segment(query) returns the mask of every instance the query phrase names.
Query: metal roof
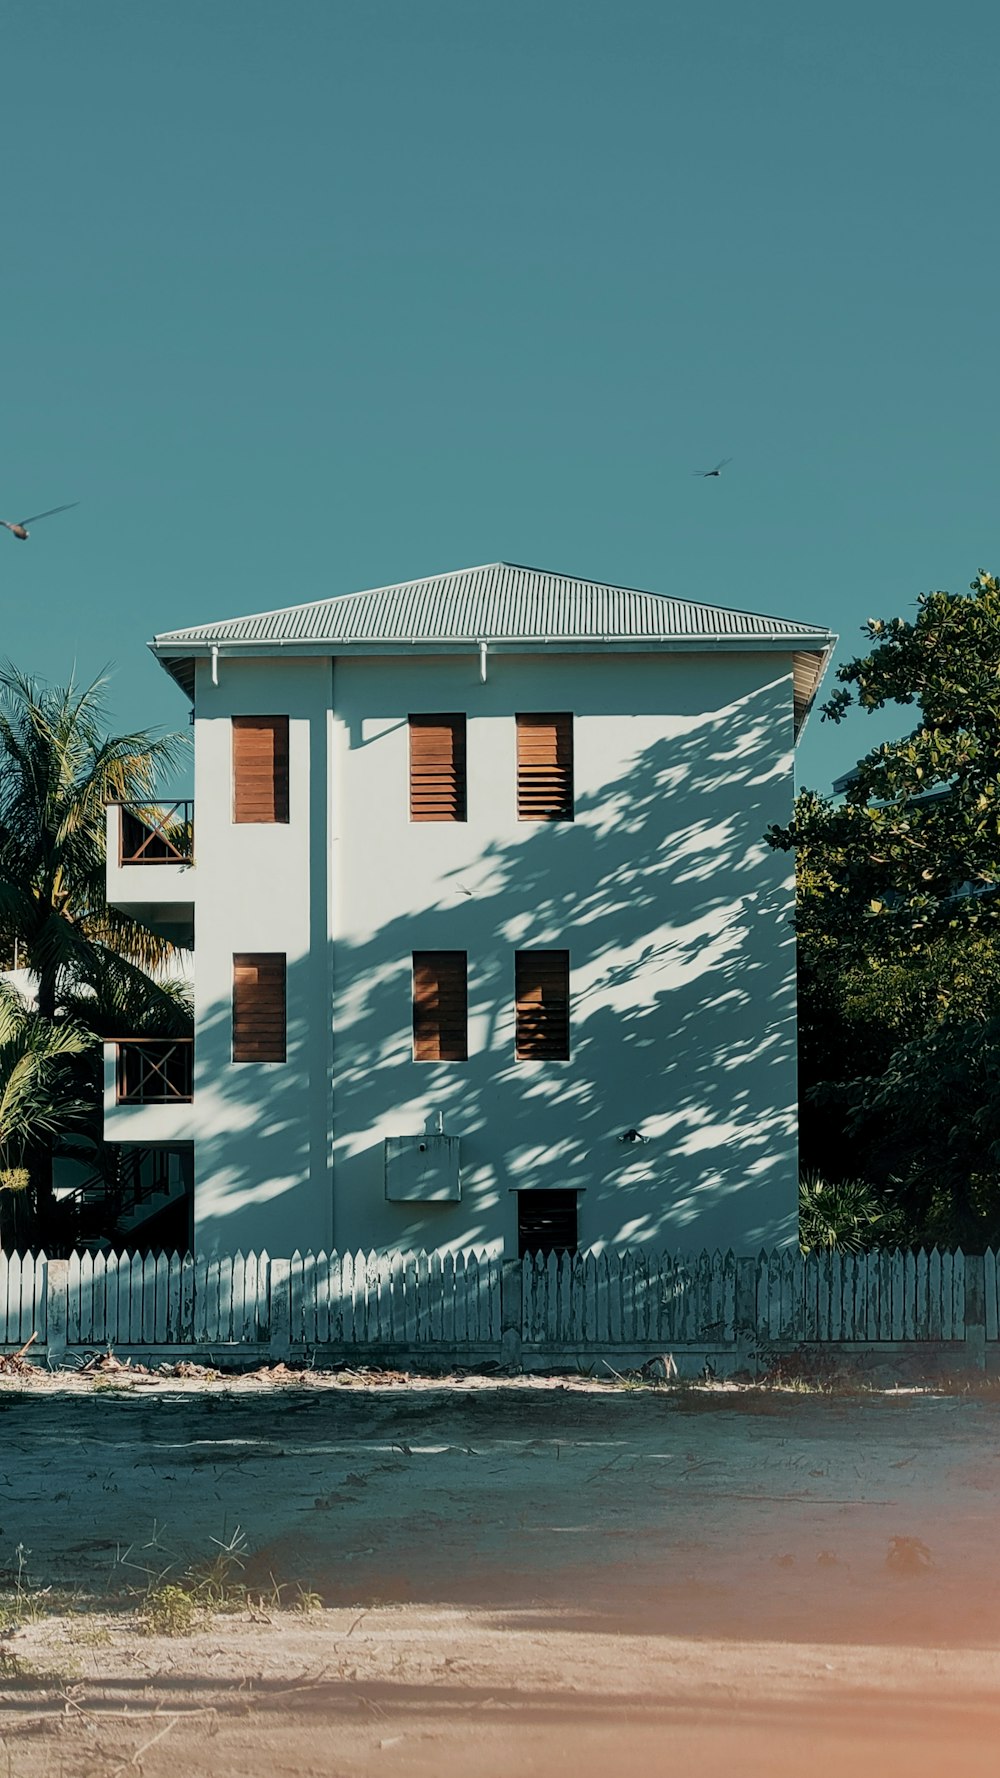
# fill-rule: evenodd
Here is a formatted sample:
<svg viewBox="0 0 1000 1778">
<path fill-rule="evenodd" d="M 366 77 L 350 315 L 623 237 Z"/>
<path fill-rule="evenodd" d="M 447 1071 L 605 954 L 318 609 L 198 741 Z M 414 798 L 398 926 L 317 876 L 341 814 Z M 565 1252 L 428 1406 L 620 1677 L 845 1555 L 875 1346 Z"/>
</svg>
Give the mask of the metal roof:
<svg viewBox="0 0 1000 1778">
<path fill-rule="evenodd" d="M 156 636 L 153 649 L 179 643 L 316 642 L 412 642 L 419 641 L 656 639 L 781 637 L 793 642 L 818 636 L 816 626 L 500 562 L 391 586 L 336 596 L 287 608 L 214 622 Z"/>
<path fill-rule="evenodd" d="M 217 650 L 227 653 L 306 653 L 446 649 L 483 642 L 519 649 L 541 644 L 588 650 L 677 647 L 806 651 L 817 658 L 797 663 L 796 712 L 803 718 L 836 640 L 828 630 L 800 622 L 564 575 L 502 561 L 385 587 L 336 596 L 267 612 L 222 620 L 157 635 L 149 646 L 189 695 L 193 689 L 193 658 Z"/>
</svg>

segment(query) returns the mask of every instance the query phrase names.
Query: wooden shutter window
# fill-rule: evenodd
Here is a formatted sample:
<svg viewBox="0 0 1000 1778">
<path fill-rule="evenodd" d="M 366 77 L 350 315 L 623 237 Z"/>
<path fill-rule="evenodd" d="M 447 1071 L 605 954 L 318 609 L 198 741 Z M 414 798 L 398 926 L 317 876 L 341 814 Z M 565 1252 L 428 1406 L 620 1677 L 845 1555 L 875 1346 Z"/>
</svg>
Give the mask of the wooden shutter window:
<svg viewBox="0 0 1000 1778">
<path fill-rule="evenodd" d="M 284 953 L 240 953 L 233 956 L 233 1062 L 284 1062 L 286 1058 L 286 957 Z"/>
<path fill-rule="evenodd" d="M 574 817 L 573 757 L 573 713 L 557 713 L 521 713 L 516 716 L 517 748 L 517 814 L 520 821 L 572 821 Z"/>
<path fill-rule="evenodd" d="M 516 1055 L 518 1059 L 569 1059 L 569 951 L 522 951 L 515 953 Z"/>
<path fill-rule="evenodd" d="M 410 820 L 416 822 L 466 820 L 466 719 L 464 714 L 422 714 L 409 716 L 410 754 Z"/>
<path fill-rule="evenodd" d="M 463 951 L 413 952 L 413 1048 L 415 1060 L 465 1061 L 468 1057 L 467 1012 L 467 954 Z"/>
<path fill-rule="evenodd" d="M 233 716 L 232 721 L 234 798 L 233 817 L 235 823 L 287 823 L 289 819 L 289 718 L 283 716 Z"/>
</svg>

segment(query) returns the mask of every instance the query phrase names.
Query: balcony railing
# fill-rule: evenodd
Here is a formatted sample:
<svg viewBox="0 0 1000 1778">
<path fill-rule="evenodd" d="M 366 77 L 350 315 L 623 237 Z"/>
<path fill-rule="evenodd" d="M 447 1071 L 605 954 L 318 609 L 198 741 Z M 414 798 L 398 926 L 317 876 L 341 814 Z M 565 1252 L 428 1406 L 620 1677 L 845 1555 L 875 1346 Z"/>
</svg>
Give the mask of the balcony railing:
<svg viewBox="0 0 1000 1778">
<path fill-rule="evenodd" d="M 116 1071 L 116 1100 L 117 1104 L 142 1105 L 191 1102 L 193 1097 L 193 1037 L 168 1039 L 116 1039 L 117 1056 Z"/>
<path fill-rule="evenodd" d="M 170 803 L 154 804 L 120 804 L 119 865 L 190 864 L 193 860 L 194 826 L 194 802 L 190 799 L 179 799 Z"/>
</svg>

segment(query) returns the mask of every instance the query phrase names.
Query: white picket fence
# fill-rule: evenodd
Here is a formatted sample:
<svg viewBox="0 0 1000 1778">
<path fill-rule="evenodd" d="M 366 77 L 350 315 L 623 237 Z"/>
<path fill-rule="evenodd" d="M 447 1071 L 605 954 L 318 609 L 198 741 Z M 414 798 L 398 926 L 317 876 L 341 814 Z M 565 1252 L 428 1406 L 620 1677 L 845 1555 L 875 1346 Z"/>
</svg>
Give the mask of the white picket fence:
<svg viewBox="0 0 1000 1778">
<path fill-rule="evenodd" d="M 269 1325 L 269 1263 L 267 1254 L 198 1259 L 191 1255 L 73 1254 L 68 1261 L 66 1333 L 68 1345 L 173 1345 L 191 1342 L 250 1343 L 267 1340 Z"/>
<path fill-rule="evenodd" d="M 466 1351 L 515 1359 L 521 1353 L 694 1350 L 718 1352 L 802 1345 L 984 1342 L 1000 1340 L 997 1256 L 941 1252 L 800 1255 L 793 1251 L 742 1259 L 731 1254 L 672 1255 L 632 1249 L 507 1260 L 486 1252 L 294 1254 L 290 1259 L 239 1253 L 231 1256 L 74 1254 L 67 1260 L 0 1254 L 0 1347 L 19 1347 L 35 1334 L 34 1350 L 56 1362 L 66 1349 L 211 1347 L 287 1353 L 293 1349 Z"/>
<path fill-rule="evenodd" d="M 47 1337 L 47 1323 L 46 1258 L 44 1254 L 21 1257 L 16 1253 L 8 1255 L 0 1252 L 0 1344 L 23 1344 L 34 1335 L 43 1345 Z"/>
<path fill-rule="evenodd" d="M 290 1263 L 290 1333 L 294 1344 L 489 1345 L 501 1341 L 501 1259 L 488 1253 L 417 1252 L 294 1255 Z"/>
<path fill-rule="evenodd" d="M 961 1251 L 877 1252 L 857 1256 L 832 1253 L 804 1257 L 796 1251 L 739 1259 L 731 1253 L 681 1256 L 634 1250 L 540 1256 L 522 1262 L 522 1340 L 577 1345 L 670 1347 L 730 1343 L 749 1329 L 761 1343 L 961 1341 L 966 1325 L 966 1260 Z M 997 1258 L 991 1251 L 983 1260 L 986 1339 L 998 1338 Z"/>
<path fill-rule="evenodd" d="M 0 1254 L 0 1346 L 23 1344 L 33 1333 L 44 1346 L 50 1318 L 58 1325 L 65 1347 L 215 1345 L 377 1346 L 430 1345 L 483 1347 L 500 1343 L 502 1261 L 491 1253 L 295 1254 L 289 1259 L 271 1259 L 266 1253 L 217 1257 L 75 1253 L 65 1262 L 49 1261 L 44 1253 L 23 1257 Z"/>
</svg>

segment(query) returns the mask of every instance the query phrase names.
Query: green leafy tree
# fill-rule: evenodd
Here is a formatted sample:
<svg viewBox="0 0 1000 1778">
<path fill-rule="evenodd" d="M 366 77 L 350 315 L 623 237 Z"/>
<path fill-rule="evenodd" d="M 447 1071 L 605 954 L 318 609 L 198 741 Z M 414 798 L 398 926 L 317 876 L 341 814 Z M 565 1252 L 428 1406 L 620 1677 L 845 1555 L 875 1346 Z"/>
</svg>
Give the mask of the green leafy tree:
<svg viewBox="0 0 1000 1778">
<path fill-rule="evenodd" d="M 876 746 L 859 761 L 840 803 L 808 791 L 799 796 L 790 827 L 771 830 L 771 844 L 797 852 L 803 1158 L 833 1174 L 864 1176 L 907 1216 L 911 1239 L 961 1240 L 969 1246 L 1000 1237 L 1000 1083 L 995 1065 L 1000 1018 L 1000 581 L 983 571 L 964 595 L 935 592 L 919 598 L 915 620 L 869 620 L 870 650 L 838 669 L 839 685 L 823 716 L 839 723 L 854 705 L 868 712 L 916 705 L 920 720 L 903 738 Z"/>
</svg>

